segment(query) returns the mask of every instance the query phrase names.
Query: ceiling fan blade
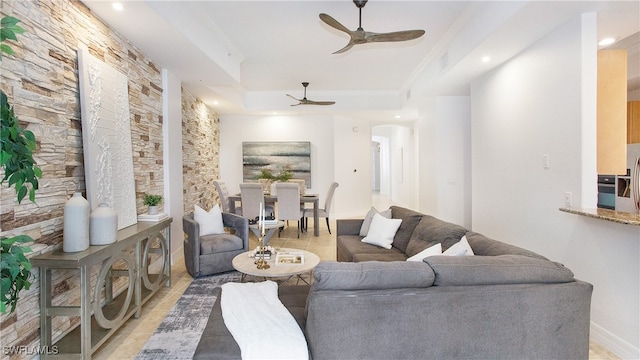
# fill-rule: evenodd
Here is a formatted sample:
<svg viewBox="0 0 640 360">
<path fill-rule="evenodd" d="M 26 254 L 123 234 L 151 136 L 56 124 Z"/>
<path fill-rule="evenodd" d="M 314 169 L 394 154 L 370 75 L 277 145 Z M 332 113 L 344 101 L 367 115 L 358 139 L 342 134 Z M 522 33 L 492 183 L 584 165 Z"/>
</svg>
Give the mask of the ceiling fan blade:
<svg viewBox="0 0 640 360">
<path fill-rule="evenodd" d="M 335 101 L 315 101 L 309 100 L 304 104 L 313 105 L 331 105 L 335 104 Z"/>
<path fill-rule="evenodd" d="M 336 103 L 333 101 L 316 101 L 308 100 L 306 96 L 306 92 L 307 86 L 310 84 L 307 82 L 303 82 L 302 84 L 304 88 L 304 96 L 302 99 L 298 99 L 289 94 L 285 95 L 299 102 L 296 104 L 292 104 L 289 106 L 308 105 L 332 105 Z"/>
<path fill-rule="evenodd" d="M 333 53 L 333 54 L 337 54 L 345 52 L 352 48 L 356 43 L 352 41 L 350 41 L 346 46 L 339 50 Z"/>
<path fill-rule="evenodd" d="M 351 31 L 346 27 L 330 16 L 324 13 L 320 13 L 322 14 L 319 14 L 320 19 L 328 25 L 336 29 L 344 32 L 350 35 Z"/>
<path fill-rule="evenodd" d="M 403 31 L 384 33 L 368 33 L 366 37 L 367 42 L 394 42 L 411 40 L 416 39 L 420 37 L 425 34 L 425 30 L 407 30 Z"/>
</svg>

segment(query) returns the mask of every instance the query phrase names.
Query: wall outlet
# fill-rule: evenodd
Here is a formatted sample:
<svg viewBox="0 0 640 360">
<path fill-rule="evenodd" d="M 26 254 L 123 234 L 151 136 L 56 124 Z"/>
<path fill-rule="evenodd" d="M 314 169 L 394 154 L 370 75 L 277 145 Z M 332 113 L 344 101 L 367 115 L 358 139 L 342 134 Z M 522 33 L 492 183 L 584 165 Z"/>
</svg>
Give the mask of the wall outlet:
<svg viewBox="0 0 640 360">
<path fill-rule="evenodd" d="M 564 197 L 565 208 L 566 207 L 572 207 L 572 193 L 570 192 L 565 192 Z"/>
</svg>

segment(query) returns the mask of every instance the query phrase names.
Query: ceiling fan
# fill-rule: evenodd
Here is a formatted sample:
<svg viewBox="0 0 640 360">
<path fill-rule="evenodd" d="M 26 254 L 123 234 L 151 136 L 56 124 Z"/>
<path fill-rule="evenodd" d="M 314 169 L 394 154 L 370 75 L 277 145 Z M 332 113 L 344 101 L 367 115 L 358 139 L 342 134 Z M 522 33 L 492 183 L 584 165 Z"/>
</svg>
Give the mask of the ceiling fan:
<svg viewBox="0 0 640 360">
<path fill-rule="evenodd" d="M 353 0 L 354 3 L 359 10 L 359 26 L 357 30 L 353 31 L 350 30 L 329 15 L 323 13 L 319 14 L 320 19 L 328 25 L 336 29 L 347 33 L 350 37 L 349 43 L 343 48 L 333 53 L 335 54 L 342 53 L 352 48 L 354 45 L 375 42 L 395 42 L 411 40 L 418 38 L 424 34 L 425 30 L 411 30 L 383 33 L 377 33 L 365 31 L 362 27 L 362 9 L 366 4 L 368 0 Z"/>
<path fill-rule="evenodd" d="M 302 82 L 302 84 L 304 88 L 304 96 L 302 99 L 298 99 L 292 96 L 293 95 L 286 94 L 286 95 L 295 100 L 299 102 L 298 104 L 293 104 L 290 106 L 307 105 L 331 105 L 335 104 L 335 101 L 316 101 L 308 100 L 306 96 L 306 91 L 307 87 L 309 84 L 309 82 Z"/>
</svg>

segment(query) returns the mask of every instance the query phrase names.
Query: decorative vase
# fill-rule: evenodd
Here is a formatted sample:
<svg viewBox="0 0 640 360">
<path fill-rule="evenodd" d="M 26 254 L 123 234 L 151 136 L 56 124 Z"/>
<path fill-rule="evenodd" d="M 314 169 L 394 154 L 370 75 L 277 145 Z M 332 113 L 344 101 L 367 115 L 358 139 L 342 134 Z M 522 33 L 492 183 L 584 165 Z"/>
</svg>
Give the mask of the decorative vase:
<svg viewBox="0 0 640 360">
<path fill-rule="evenodd" d="M 98 207 L 91 212 L 90 219 L 90 245 L 107 245 L 115 242 L 117 238 L 117 222 L 118 224 L 117 214 L 107 203 L 100 203 Z"/>
<path fill-rule="evenodd" d="M 151 215 L 157 215 L 158 213 L 158 207 L 156 206 L 148 206 L 148 214 Z"/>
<path fill-rule="evenodd" d="M 270 186 L 270 195 L 273 196 L 277 196 L 277 186 L 276 188 L 277 181 L 273 181 Z"/>
<path fill-rule="evenodd" d="M 63 252 L 77 252 L 87 250 L 90 244 L 89 235 L 90 205 L 88 201 L 84 198 L 80 192 L 75 192 L 71 198 L 66 203 L 64 209 L 63 224 Z"/>
</svg>

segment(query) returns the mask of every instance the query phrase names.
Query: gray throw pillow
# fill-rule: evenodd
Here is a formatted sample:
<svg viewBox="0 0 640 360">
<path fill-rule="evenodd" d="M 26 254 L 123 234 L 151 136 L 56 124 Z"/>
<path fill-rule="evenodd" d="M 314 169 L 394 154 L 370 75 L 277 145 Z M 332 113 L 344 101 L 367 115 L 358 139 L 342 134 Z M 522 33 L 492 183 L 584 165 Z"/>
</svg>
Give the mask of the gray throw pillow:
<svg viewBox="0 0 640 360">
<path fill-rule="evenodd" d="M 329 261 L 320 263 L 314 270 L 314 277 L 313 290 L 374 290 L 408 288 L 424 288 L 433 285 L 434 277 L 433 271 L 427 264 L 420 262 L 394 261 L 390 262 L 369 261 L 356 263 L 337 262 Z"/>
<path fill-rule="evenodd" d="M 366 215 L 362 224 L 361 227 L 359 235 L 364 237 L 367 236 L 373 217 L 376 213 L 378 213 L 382 216 L 388 219 L 392 218 L 391 217 L 391 209 L 388 209 L 384 211 L 380 212 L 374 207 L 372 207 Z"/>
<path fill-rule="evenodd" d="M 459 257 L 439 256 L 426 257 L 423 261 L 431 266 L 436 275 L 435 285 L 444 286 L 455 286 L 478 285 L 546 283 L 561 283 L 574 281 L 574 274 L 562 264 L 542 259 L 519 255 L 500 255 L 498 256 L 463 256 Z"/>
</svg>

